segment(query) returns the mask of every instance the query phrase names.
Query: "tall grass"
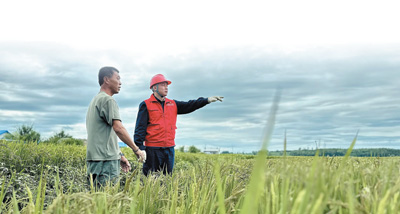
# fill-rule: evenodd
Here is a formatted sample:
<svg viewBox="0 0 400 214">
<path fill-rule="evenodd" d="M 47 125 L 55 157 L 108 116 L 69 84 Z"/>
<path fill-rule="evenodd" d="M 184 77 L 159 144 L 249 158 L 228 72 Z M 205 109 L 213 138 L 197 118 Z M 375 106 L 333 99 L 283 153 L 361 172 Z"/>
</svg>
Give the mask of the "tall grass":
<svg viewBox="0 0 400 214">
<path fill-rule="evenodd" d="M 1 202 L 2 213 L 39 213 L 221 213 L 245 213 L 245 202 L 250 192 L 251 175 L 255 169 L 256 160 L 252 156 L 238 155 L 213 155 L 177 153 L 177 166 L 172 176 L 156 175 L 145 177 L 140 173 L 140 166 L 135 162 L 135 172 L 121 175 L 121 185 L 109 186 L 100 191 L 95 191 L 87 187 L 73 189 L 70 185 L 64 186 L 60 184 L 64 179 L 63 175 L 54 174 L 54 184 L 46 171 L 45 166 L 41 181 L 39 176 L 37 186 L 22 185 L 26 195 L 19 197 L 15 188 L 13 197 L 12 190 L 8 201 Z M 370 158 L 340 157 L 288 157 L 284 158 L 266 158 L 262 161 L 264 169 L 261 180 L 263 188 L 255 188 L 258 200 L 250 201 L 247 206 L 256 213 L 398 213 L 400 206 L 400 166 L 400 158 Z M 13 186 L 18 176 L 16 172 L 12 180 L 1 179 L 1 193 L 7 192 L 9 185 Z M 48 198 L 52 190 L 55 194 L 55 198 Z M 128 159 L 134 160 L 132 155 L 127 152 Z M 84 185 L 80 182 L 71 186 Z M 54 187 L 49 189 L 50 185 Z"/>
<path fill-rule="evenodd" d="M 86 154 L 86 150 L 81 146 L 68 145 L 60 144 L 38 144 L 34 142 L 30 142 L 26 143 L 22 142 L 14 142 L 0 141 L 0 146 L 1 150 L 0 157 L 0 163 L 9 168 L 13 169 L 18 172 L 23 170 L 27 170 L 27 168 L 41 164 L 52 166 L 56 166 L 60 168 L 65 167 L 81 167 L 83 162 L 85 164 Z"/>
</svg>

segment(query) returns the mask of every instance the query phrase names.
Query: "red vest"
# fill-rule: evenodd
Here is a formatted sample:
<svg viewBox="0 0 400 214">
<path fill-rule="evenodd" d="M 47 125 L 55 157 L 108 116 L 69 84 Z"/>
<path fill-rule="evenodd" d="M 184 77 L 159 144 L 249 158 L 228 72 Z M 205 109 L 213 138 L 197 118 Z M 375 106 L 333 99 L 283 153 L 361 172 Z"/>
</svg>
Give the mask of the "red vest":
<svg viewBox="0 0 400 214">
<path fill-rule="evenodd" d="M 153 94 L 151 97 L 145 101 L 149 116 L 149 123 L 147 127 L 147 133 L 145 139 L 145 146 L 154 147 L 170 147 L 175 146 L 175 141 L 174 143 L 176 126 L 177 114 L 177 107 L 175 101 L 165 98 L 164 111 L 162 107 L 160 101 L 159 103 Z"/>
</svg>

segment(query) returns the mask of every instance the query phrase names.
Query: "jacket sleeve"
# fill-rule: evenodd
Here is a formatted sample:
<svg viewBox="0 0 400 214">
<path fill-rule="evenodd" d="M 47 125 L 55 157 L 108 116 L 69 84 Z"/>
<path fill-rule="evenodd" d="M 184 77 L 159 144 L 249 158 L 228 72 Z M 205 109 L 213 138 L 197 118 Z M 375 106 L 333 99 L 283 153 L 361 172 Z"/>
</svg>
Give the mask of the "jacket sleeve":
<svg viewBox="0 0 400 214">
<path fill-rule="evenodd" d="M 190 113 L 198 109 L 203 107 L 208 104 L 208 98 L 201 97 L 196 100 L 190 100 L 186 102 L 184 101 L 180 101 L 174 100 L 177 106 L 178 115 L 179 114 L 185 114 Z"/>
<path fill-rule="evenodd" d="M 138 149 L 144 150 L 146 147 L 144 145 L 145 138 L 147 133 L 146 132 L 148 124 L 149 117 L 147 107 L 145 102 L 144 101 L 139 105 L 139 109 L 137 117 L 135 131 L 134 136 L 134 140 L 135 144 L 140 148 Z"/>
</svg>

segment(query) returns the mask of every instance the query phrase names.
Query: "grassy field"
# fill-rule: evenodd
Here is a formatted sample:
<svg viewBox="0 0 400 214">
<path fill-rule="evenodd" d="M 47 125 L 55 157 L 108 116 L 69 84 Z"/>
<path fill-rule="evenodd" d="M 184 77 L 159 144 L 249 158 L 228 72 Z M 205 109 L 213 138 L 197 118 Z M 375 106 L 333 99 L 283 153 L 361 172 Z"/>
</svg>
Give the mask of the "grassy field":
<svg viewBox="0 0 400 214">
<path fill-rule="evenodd" d="M 132 172 L 122 174 L 120 182 L 114 186 L 109 186 L 100 191 L 96 191 L 87 184 L 85 160 L 86 148 L 81 146 L 46 144 L 32 144 L 0 142 L 0 213 L 302 213 L 399 213 L 400 207 L 400 158 L 387 158 L 324 157 L 270 157 L 263 151 L 256 156 L 236 155 L 232 154 L 222 155 L 214 155 L 183 153 L 177 152 L 174 172 L 172 176 L 155 175 L 146 177 L 140 174 L 141 166 L 135 159 L 130 151 L 124 152 L 133 164 Z"/>
</svg>

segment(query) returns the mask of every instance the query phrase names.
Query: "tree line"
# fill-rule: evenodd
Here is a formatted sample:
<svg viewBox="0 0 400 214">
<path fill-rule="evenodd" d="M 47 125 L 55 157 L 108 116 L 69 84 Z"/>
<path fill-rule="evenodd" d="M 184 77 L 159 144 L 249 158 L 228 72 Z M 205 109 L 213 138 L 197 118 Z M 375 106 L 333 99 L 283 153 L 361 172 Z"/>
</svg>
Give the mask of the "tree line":
<svg viewBox="0 0 400 214">
<path fill-rule="evenodd" d="M 9 133 L 5 134 L 4 139 L 11 141 L 27 142 L 46 143 L 74 145 L 84 145 L 84 141 L 83 140 L 74 138 L 63 130 L 46 139 L 42 139 L 40 133 L 34 130 L 33 125 L 23 125 L 19 127 L 18 127 L 16 131 L 12 133 Z"/>
<path fill-rule="evenodd" d="M 358 149 L 353 149 L 350 155 L 350 156 L 361 157 L 385 157 L 400 156 L 400 150 L 398 149 L 382 148 L 362 148 Z M 319 156 L 343 156 L 347 153 L 347 149 L 333 148 L 327 148 L 325 149 L 320 149 L 319 152 Z M 315 156 L 317 151 L 318 150 L 292 150 L 290 151 L 286 151 L 286 155 L 289 156 Z M 285 152 L 283 151 L 269 151 L 269 156 L 283 156 Z"/>
</svg>

